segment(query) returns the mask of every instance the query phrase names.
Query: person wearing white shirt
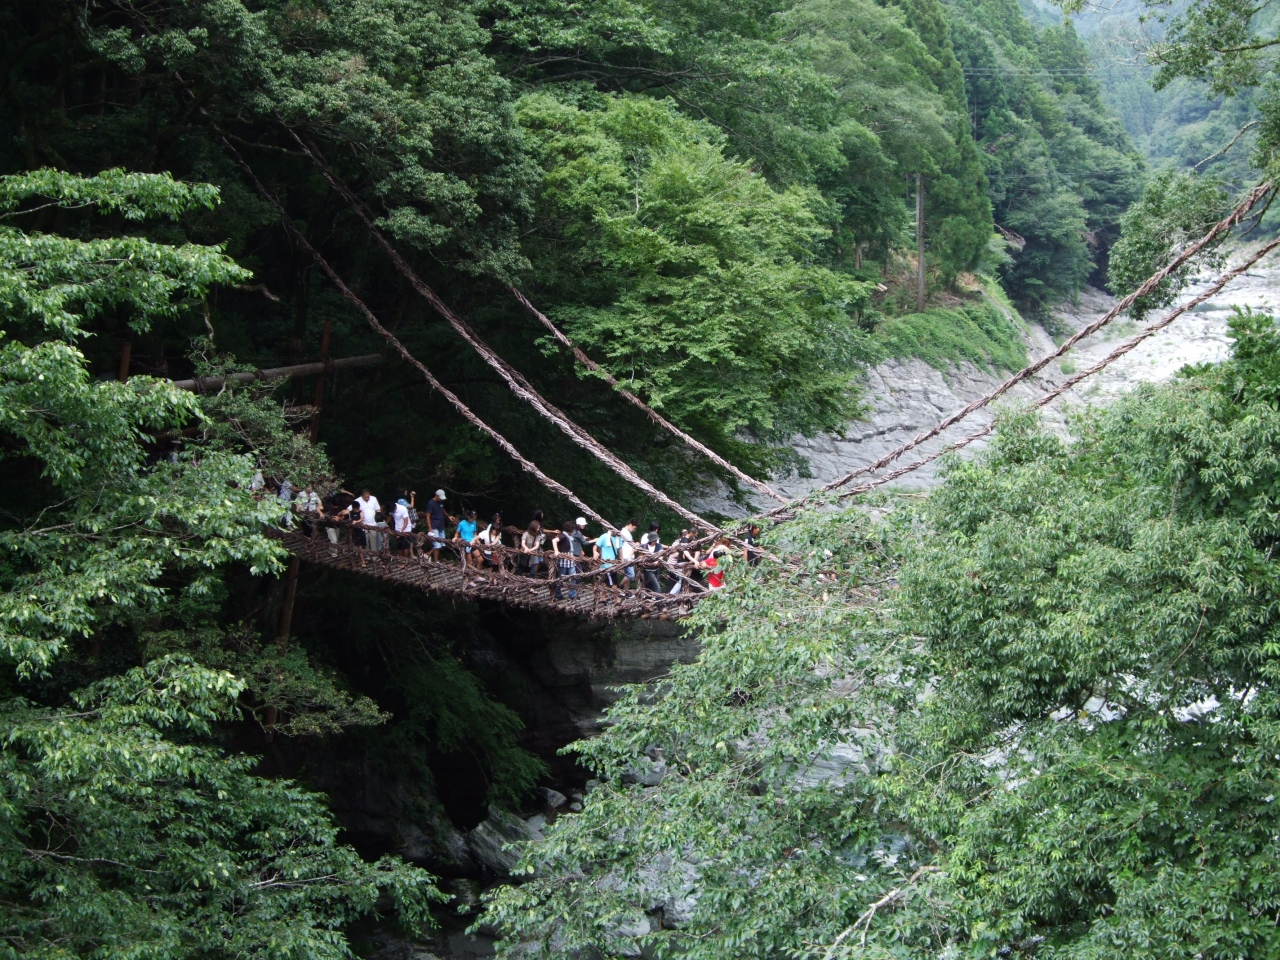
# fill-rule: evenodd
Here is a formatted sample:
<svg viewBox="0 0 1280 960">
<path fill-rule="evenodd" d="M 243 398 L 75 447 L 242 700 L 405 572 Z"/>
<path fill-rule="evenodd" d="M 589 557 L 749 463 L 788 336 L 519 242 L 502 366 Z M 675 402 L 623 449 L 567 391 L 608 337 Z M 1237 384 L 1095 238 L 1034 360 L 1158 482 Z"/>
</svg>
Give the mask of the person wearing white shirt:
<svg viewBox="0 0 1280 960">
<path fill-rule="evenodd" d="M 381 511 L 381 506 L 377 498 L 373 496 L 370 489 L 366 487 L 362 489 L 361 495 L 353 503 L 353 508 L 358 512 L 360 529 L 352 532 L 360 535 L 352 539 L 361 547 L 368 547 L 376 549 L 376 534 L 371 535 L 368 531 L 373 531 L 377 523 L 377 514 Z"/>
<path fill-rule="evenodd" d="M 502 546 L 502 517 L 500 513 L 495 513 L 489 525 L 474 538 L 485 547 Z M 496 569 L 501 568 L 501 558 L 495 558 L 495 552 L 491 550 L 482 550 L 483 559 L 480 566 Z"/>
<path fill-rule="evenodd" d="M 359 511 L 362 525 L 373 526 L 376 521 L 376 514 L 382 510 L 380 503 L 376 497 L 372 495 L 370 488 L 364 488 L 360 496 L 357 500 L 357 507 Z"/>
<path fill-rule="evenodd" d="M 634 559 L 636 550 L 634 536 L 638 529 L 639 521 L 635 518 L 630 518 L 620 531 L 622 542 L 619 552 L 620 559 L 624 561 L 630 561 Z M 624 576 L 628 586 L 634 585 L 636 580 L 636 573 L 634 564 L 625 567 Z"/>
<path fill-rule="evenodd" d="M 375 523 L 375 529 L 367 534 L 369 549 L 379 553 L 387 548 L 390 541 L 390 526 L 387 521 L 385 513 L 380 511 L 376 514 Z"/>
<path fill-rule="evenodd" d="M 308 483 L 303 490 L 298 493 L 294 499 L 293 506 L 295 513 L 301 515 L 303 528 L 308 537 L 314 536 L 315 528 L 314 519 L 321 514 L 321 503 L 319 495 L 313 488 L 312 484 Z"/>
<path fill-rule="evenodd" d="M 412 548 L 413 540 L 411 535 L 414 528 L 411 511 L 414 504 L 404 498 L 400 498 L 394 506 L 392 515 L 394 529 L 396 533 L 396 549 L 401 556 L 408 557 L 412 555 Z"/>
</svg>

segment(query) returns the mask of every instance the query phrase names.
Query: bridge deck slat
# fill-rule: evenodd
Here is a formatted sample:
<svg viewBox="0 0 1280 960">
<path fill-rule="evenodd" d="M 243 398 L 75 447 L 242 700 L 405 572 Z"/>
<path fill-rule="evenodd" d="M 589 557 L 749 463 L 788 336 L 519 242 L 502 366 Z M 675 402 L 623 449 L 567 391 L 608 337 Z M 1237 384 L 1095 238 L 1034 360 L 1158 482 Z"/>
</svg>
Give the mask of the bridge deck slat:
<svg viewBox="0 0 1280 960">
<path fill-rule="evenodd" d="M 676 596 L 581 583 L 572 586 L 578 597 L 557 599 L 554 594 L 556 580 L 519 577 L 510 574 L 494 575 L 481 571 L 465 571 L 455 564 L 429 562 L 419 558 L 404 558 L 366 551 L 347 543 L 333 544 L 324 536 L 310 538 L 296 532 L 280 532 L 279 538 L 290 552 L 309 562 L 409 586 L 432 593 L 469 599 L 484 599 L 525 608 L 561 612 L 593 619 L 611 619 L 621 616 L 642 618 L 677 619 L 688 614 L 698 598 L 694 595 Z"/>
</svg>

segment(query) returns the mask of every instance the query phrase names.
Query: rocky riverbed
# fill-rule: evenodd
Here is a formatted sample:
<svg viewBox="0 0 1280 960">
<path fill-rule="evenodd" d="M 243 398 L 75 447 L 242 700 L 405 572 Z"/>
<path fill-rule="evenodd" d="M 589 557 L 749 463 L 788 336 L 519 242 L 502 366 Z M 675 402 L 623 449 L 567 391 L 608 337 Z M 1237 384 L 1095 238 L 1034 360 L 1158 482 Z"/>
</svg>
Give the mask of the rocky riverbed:
<svg viewBox="0 0 1280 960">
<path fill-rule="evenodd" d="M 917 359 L 888 361 L 869 371 L 865 392 L 871 410 L 866 419 L 851 424 L 843 436 L 824 435 L 797 441 L 795 447 L 811 464 L 813 478 L 791 478 L 775 484 L 779 491 L 795 497 L 876 459 L 997 386 L 1006 375 L 965 363 L 940 371 Z M 1263 261 L 1220 293 L 1050 405 L 1045 415 L 1052 422 L 1062 425 L 1071 409 L 1108 402 L 1140 383 L 1167 380 L 1185 365 L 1224 359 L 1228 351 L 1227 324 L 1235 305 L 1265 310 L 1280 304 L 1280 257 Z M 931 453 L 989 423 L 1002 404 L 1030 402 L 1075 372 L 1099 361 L 1140 329 L 1133 321 L 1122 316 L 1080 344 L 1061 360 L 1053 362 L 1040 375 L 1018 385 L 991 410 L 983 410 L 908 454 L 912 458 Z M 1088 287 L 1074 303 L 1055 311 L 1060 327 L 1075 332 L 1107 312 L 1114 303 L 1112 296 Z M 1039 324 L 1027 327 L 1028 354 L 1035 359 L 1055 349 L 1054 342 Z M 936 482 L 937 461 L 896 482 L 901 489 L 923 488 Z M 1191 296 L 1209 286 L 1212 277 L 1200 278 L 1185 295 Z"/>
</svg>

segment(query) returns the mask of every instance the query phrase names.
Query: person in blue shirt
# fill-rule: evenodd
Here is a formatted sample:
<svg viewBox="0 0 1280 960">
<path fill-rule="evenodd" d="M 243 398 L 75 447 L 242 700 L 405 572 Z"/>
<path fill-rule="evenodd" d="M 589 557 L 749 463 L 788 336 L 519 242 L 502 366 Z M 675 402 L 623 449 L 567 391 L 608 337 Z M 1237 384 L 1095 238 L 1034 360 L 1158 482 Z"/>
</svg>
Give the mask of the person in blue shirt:
<svg viewBox="0 0 1280 960">
<path fill-rule="evenodd" d="M 602 566 L 607 570 L 615 565 L 612 561 L 616 561 L 621 551 L 623 542 L 621 536 L 611 530 L 605 530 L 594 542 L 594 556 L 603 561 Z M 605 574 L 609 586 L 615 586 L 616 584 L 612 573 Z"/>
<path fill-rule="evenodd" d="M 454 539 L 461 541 L 464 545 L 464 566 L 472 564 L 473 549 L 471 545 L 475 540 L 478 533 L 475 510 L 467 509 L 463 520 L 458 523 Z M 474 565 L 480 567 L 478 554 L 474 560 Z"/>
</svg>

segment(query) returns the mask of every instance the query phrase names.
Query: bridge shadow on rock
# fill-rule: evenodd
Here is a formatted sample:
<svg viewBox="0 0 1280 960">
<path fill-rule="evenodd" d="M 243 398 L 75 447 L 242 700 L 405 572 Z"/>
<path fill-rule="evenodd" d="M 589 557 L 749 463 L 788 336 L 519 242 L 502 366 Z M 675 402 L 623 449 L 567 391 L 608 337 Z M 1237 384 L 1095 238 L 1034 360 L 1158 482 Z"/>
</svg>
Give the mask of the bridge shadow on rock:
<svg viewBox="0 0 1280 960">
<path fill-rule="evenodd" d="M 472 832 L 493 812 L 490 787 L 504 776 L 502 754 L 489 753 L 478 734 L 493 718 L 492 710 L 476 708 L 476 697 L 490 698 L 519 718 L 503 735 L 542 762 L 544 769 L 530 789 L 499 803 L 518 815 L 541 811 L 546 787 L 574 797 L 593 774 L 559 751 L 566 743 L 595 735 L 623 684 L 660 682 L 677 662 L 692 662 L 701 643 L 677 622 L 652 619 L 584 617 L 553 608 L 528 608 L 467 593 L 401 589 L 399 577 L 369 576 L 368 571 L 437 566 L 458 574 L 455 566 L 367 553 L 365 568 L 326 563 L 304 566 L 293 637 L 319 660 L 336 668 L 354 691 L 374 698 L 389 719 L 379 726 L 351 729 L 341 736 L 285 738 L 267 744 L 260 773 L 295 778 L 327 794 L 344 837 L 369 858 L 393 852 L 448 879 L 493 879 L 473 849 Z M 463 731 L 464 741 L 448 745 L 440 735 L 444 724 Z M 303 547 L 329 552 L 324 534 L 314 539 L 297 537 Z"/>
</svg>

